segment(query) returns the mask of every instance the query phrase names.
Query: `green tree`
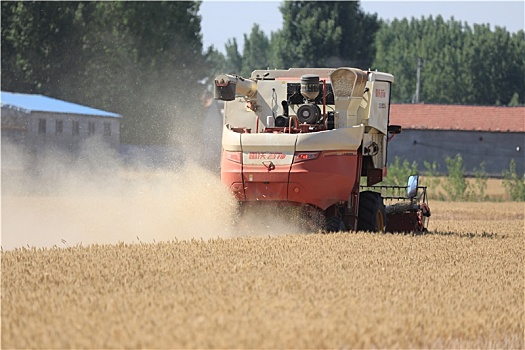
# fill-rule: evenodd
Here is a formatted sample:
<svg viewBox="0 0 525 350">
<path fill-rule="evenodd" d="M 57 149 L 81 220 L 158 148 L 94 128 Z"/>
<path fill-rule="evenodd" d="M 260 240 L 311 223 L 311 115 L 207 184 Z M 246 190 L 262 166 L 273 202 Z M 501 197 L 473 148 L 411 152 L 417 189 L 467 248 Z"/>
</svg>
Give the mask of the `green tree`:
<svg viewBox="0 0 525 350">
<path fill-rule="evenodd" d="M 465 168 L 463 160 L 461 155 L 457 154 L 454 158 L 447 157 L 445 159 L 448 171 L 447 186 L 449 197 L 454 201 L 465 200 L 468 196 L 468 183 L 465 176 Z"/>
<path fill-rule="evenodd" d="M 207 82 L 212 82 L 217 75 L 224 72 L 224 68 L 226 64 L 226 59 L 224 55 L 219 51 L 212 46 L 207 49 L 205 56 L 207 64 L 209 70 Z"/>
<path fill-rule="evenodd" d="M 365 14 L 360 8 L 359 2 L 322 1 L 285 1 L 280 8 L 283 18 L 283 27 L 278 38 L 276 61 L 284 68 L 295 67 L 322 67 L 347 65 L 367 69 L 372 61 L 374 56 L 373 37 L 379 27 L 379 23 L 376 15 Z"/>
<path fill-rule="evenodd" d="M 241 76 L 250 77 L 252 71 L 256 69 L 264 69 L 269 67 L 270 47 L 270 42 L 264 33 L 260 28 L 258 24 L 255 23 L 249 36 L 244 33 L 244 45 L 242 59 L 242 63 Z"/>
<path fill-rule="evenodd" d="M 33 1 L 29 2 L 1 2 L 2 38 L 2 89 L 20 92 L 40 93 L 74 99 L 78 96 L 69 96 L 72 92 L 71 88 L 73 81 L 80 78 L 87 63 L 85 57 L 78 54 L 83 51 L 85 30 L 85 18 L 91 11 L 91 6 L 81 2 L 48 2 Z"/>
<path fill-rule="evenodd" d="M 416 89 L 416 62 L 419 57 L 423 58 L 424 63 L 421 75 L 421 86 L 420 101 L 432 103 L 495 105 L 500 104 L 505 105 L 523 103 L 525 66 L 524 61 L 525 39 L 522 31 L 512 35 L 498 26 L 493 32 L 488 25 L 475 24 L 473 28 L 452 19 L 446 21 L 440 16 L 430 18 L 395 20 L 391 22 L 383 22 L 376 36 L 375 45 L 377 49 L 373 67 L 393 74 L 396 78 L 396 85 L 392 93 L 392 102 L 411 102 Z"/>
<path fill-rule="evenodd" d="M 468 80 L 469 84 L 467 89 L 468 103 L 500 105 L 505 105 L 509 104 L 514 93 L 519 91 L 519 83 L 516 78 L 520 73 L 520 69 L 516 54 L 513 47 L 510 34 L 500 27 L 496 27 L 495 31 L 491 31 L 489 25 L 479 25 L 475 24 L 472 31 L 467 32 L 467 39 L 465 51 L 465 59 L 468 70 Z M 525 71 L 521 70 L 521 81 Z"/>
<path fill-rule="evenodd" d="M 191 136 L 196 132 L 193 125 L 201 119 L 200 100 L 204 88 L 200 82 L 210 73 L 204 57 L 200 32 L 200 23 L 198 15 L 199 3 L 185 1 L 183 2 L 124 2 L 110 3 L 106 6 L 114 6 L 114 15 L 121 16 L 124 27 L 121 31 L 125 45 L 131 48 L 125 51 L 131 54 L 130 73 L 126 76 L 127 84 L 125 96 L 118 96 L 121 110 L 125 109 L 133 128 L 126 130 L 131 139 L 144 143 L 157 143 L 180 142 L 182 135 Z"/>
<path fill-rule="evenodd" d="M 424 59 L 424 68 L 420 100 L 447 104 L 464 103 L 465 96 L 464 92 L 463 71 L 464 67 L 462 55 L 464 43 L 463 36 L 463 25 L 459 22 L 452 19 L 446 23 L 440 15 L 435 18 L 422 19 L 424 30 L 420 41 L 421 47 L 414 47 L 415 53 Z M 415 90 L 415 82 L 413 87 Z"/>
<path fill-rule="evenodd" d="M 237 41 L 234 37 L 233 39 L 228 39 L 228 40 L 225 46 L 226 56 L 226 60 L 224 69 L 224 73 L 231 74 L 238 74 L 242 71 L 243 63 L 243 58 L 239 51 Z"/>
<path fill-rule="evenodd" d="M 513 72 L 511 78 L 514 86 L 511 101 L 509 105 L 525 105 L 525 79 L 523 78 L 525 74 L 525 55 L 522 53 L 525 52 L 525 30 L 521 30 L 516 33 L 512 34 L 511 39 L 510 45 L 512 49 L 512 56 L 515 63 L 515 72 Z M 514 96 L 516 98 L 513 102 Z"/>
<path fill-rule="evenodd" d="M 474 169 L 475 177 L 475 181 L 470 196 L 473 201 L 484 201 L 488 199 L 488 197 L 486 194 L 487 184 L 488 180 L 488 176 L 486 172 L 486 162 L 482 161 L 480 164 L 480 169 Z"/>
<path fill-rule="evenodd" d="M 401 20 L 396 19 L 390 23 L 383 22 L 376 35 L 376 55 L 372 68 L 388 72 L 394 75 L 395 79 L 395 87 L 391 93 L 392 102 L 410 102 L 415 91 L 416 83 L 416 70 L 415 68 L 417 60 L 421 56 L 413 47 L 418 40 L 418 33 L 421 32 L 421 28 L 415 28 L 419 24 L 413 21 L 409 22 L 406 18 Z"/>
<path fill-rule="evenodd" d="M 435 162 L 432 162 L 424 161 L 424 166 L 426 170 L 425 170 L 423 179 L 424 185 L 429 187 L 432 191 L 431 192 L 431 196 L 436 199 L 440 200 L 444 200 L 445 198 L 444 194 L 439 190 L 442 187 L 441 184 L 442 183 L 440 173 L 438 170 L 440 165 Z"/>
<path fill-rule="evenodd" d="M 411 163 L 406 159 L 401 162 L 401 159 L 397 156 L 396 156 L 393 163 L 390 163 L 388 166 L 387 177 L 383 180 L 382 184 L 385 185 L 406 186 L 407 182 L 409 176 L 413 175 L 418 174 L 418 165 L 415 161 Z"/>
<path fill-rule="evenodd" d="M 194 130 L 191 126 L 199 120 L 202 111 L 198 102 L 203 90 L 202 82 L 210 73 L 212 61 L 203 53 L 198 1 L 173 2 L 21 2 L 2 2 L 2 89 L 19 92 L 40 93 L 119 113 L 124 116 L 122 133 L 124 142 L 155 143 L 176 142 L 181 129 Z"/>
<path fill-rule="evenodd" d="M 503 184 L 512 201 L 525 201 L 525 174 L 518 174 L 516 168 L 516 163 L 514 159 L 512 159 L 509 166 L 509 170 L 504 170 L 503 175 Z"/>
</svg>

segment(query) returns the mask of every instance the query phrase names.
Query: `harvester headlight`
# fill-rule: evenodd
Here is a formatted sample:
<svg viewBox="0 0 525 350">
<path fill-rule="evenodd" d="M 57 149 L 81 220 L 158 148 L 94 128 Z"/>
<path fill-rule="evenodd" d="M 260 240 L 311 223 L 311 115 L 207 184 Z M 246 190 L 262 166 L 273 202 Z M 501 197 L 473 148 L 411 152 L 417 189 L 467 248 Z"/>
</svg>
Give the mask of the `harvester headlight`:
<svg viewBox="0 0 525 350">
<path fill-rule="evenodd" d="M 242 161 L 242 152 L 232 151 L 225 151 L 224 153 L 225 159 L 237 163 L 241 163 Z"/>
<path fill-rule="evenodd" d="M 294 163 L 302 162 L 315 159 L 319 157 L 320 153 L 321 152 L 296 152 L 294 156 Z"/>
</svg>

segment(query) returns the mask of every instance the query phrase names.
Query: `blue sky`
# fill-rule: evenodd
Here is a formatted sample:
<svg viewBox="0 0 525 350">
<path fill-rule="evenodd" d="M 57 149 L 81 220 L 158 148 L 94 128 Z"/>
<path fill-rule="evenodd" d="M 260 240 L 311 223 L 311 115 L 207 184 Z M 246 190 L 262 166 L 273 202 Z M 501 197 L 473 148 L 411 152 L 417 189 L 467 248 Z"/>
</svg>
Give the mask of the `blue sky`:
<svg viewBox="0 0 525 350">
<path fill-rule="evenodd" d="M 361 8 L 367 13 L 377 13 L 379 18 L 386 20 L 392 20 L 396 18 L 416 18 L 441 15 L 446 21 L 452 17 L 458 21 L 466 22 L 471 26 L 475 23 L 491 24 L 491 30 L 496 26 L 506 27 L 507 31 L 514 32 L 524 28 L 525 16 L 525 1 L 386 1 L 378 1 L 366 0 L 361 2 Z M 201 5 L 202 27 L 204 47 L 212 46 L 224 53 L 224 46 L 228 39 L 235 37 L 241 48 L 243 43 L 243 34 L 249 34 L 254 23 L 258 24 L 264 32 L 268 35 L 282 27 L 282 18 L 279 9 L 280 1 L 226 1 L 204 0 Z"/>
</svg>

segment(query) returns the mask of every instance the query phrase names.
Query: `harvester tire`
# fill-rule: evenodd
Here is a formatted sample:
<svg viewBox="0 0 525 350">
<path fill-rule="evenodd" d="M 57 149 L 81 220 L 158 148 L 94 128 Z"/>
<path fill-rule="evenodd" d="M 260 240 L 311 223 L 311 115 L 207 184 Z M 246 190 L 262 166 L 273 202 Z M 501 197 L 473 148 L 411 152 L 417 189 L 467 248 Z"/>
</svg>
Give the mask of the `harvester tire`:
<svg viewBox="0 0 525 350">
<path fill-rule="evenodd" d="M 338 217 L 330 217 L 326 219 L 326 231 L 329 232 L 335 232 L 346 231 L 345 225 L 342 219 Z"/>
<path fill-rule="evenodd" d="M 358 224 L 358 231 L 381 232 L 385 232 L 386 228 L 386 210 L 381 196 L 379 193 L 371 191 L 365 191 L 360 193 L 359 203 Z"/>
</svg>

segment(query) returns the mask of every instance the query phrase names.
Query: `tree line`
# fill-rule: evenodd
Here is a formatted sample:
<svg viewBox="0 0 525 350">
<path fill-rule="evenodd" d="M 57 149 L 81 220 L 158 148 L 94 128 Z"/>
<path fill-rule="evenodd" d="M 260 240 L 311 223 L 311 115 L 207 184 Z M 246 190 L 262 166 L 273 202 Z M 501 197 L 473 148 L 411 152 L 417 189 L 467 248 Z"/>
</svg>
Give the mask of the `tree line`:
<svg viewBox="0 0 525 350">
<path fill-rule="evenodd" d="M 199 11 L 200 2 L 190 1 L 134 2 L 87 2 L 7 1 L 1 3 L 1 46 L 2 90 L 40 94 L 118 113 L 124 116 L 122 127 L 122 142 L 158 144 L 177 142 L 177 137 L 188 136 L 195 132 L 191 126 L 203 113 L 200 102 L 203 89 L 202 82 L 210 73 L 211 67 L 203 50 Z"/>
<path fill-rule="evenodd" d="M 405 103 L 413 101 L 416 84 L 416 61 L 422 59 L 420 101 L 432 103 L 454 104 L 493 105 L 523 105 L 525 100 L 525 35 L 523 30 L 513 34 L 498 26 L 493 32 L 487 24 L 475 24 L 471 27 L 452 18 L 446 21 L 440 16 L 427 18 L 394 20 L 390 23 L 384 23 L 377 32 L 375 40 L 376 52 L 373 66 L 383 69 L 393 74 L 396 79 L 392 100 Z"/>
<path fill-rule="evenodd" d="M 213 47 L 203 48 L 199 13 L 200 1 L 120 2 L 70 2 L 9 1 L 1 3 L 2 90 L 41 94 L 115 112 L 124 116 L 122 135 L 123 142 L 160 144 L 181 142 L 181 137 L 195 137 L 204 112 L 200 99 L 216 73 L 230 73 L 249 76 L 253 69 L 270 68 L 351 66 L 363 69 L 376 69 L 395 74 L 392 102 L 412 103 L 416 87 L 416 67 L 418 59 L 422 58 L 420 102 L 437 103 L 491 105 L 523 105 L 525 97 L 525 35 L 523 30 L 513 34 L 498 26 L 492 31 L 488 25 L 469 25 L 450 19 L 446 21 L 441 17 L 403 19 L 385 22 L 361 9 L 359 2 L 341 1 L 285 1 L 280 6 L 283 22 L 282 29 L 267 36 L 257 23 L 244 38 L 242 53 L 235 38 L 230 39 L 222 52 Z"/>
</svg>

